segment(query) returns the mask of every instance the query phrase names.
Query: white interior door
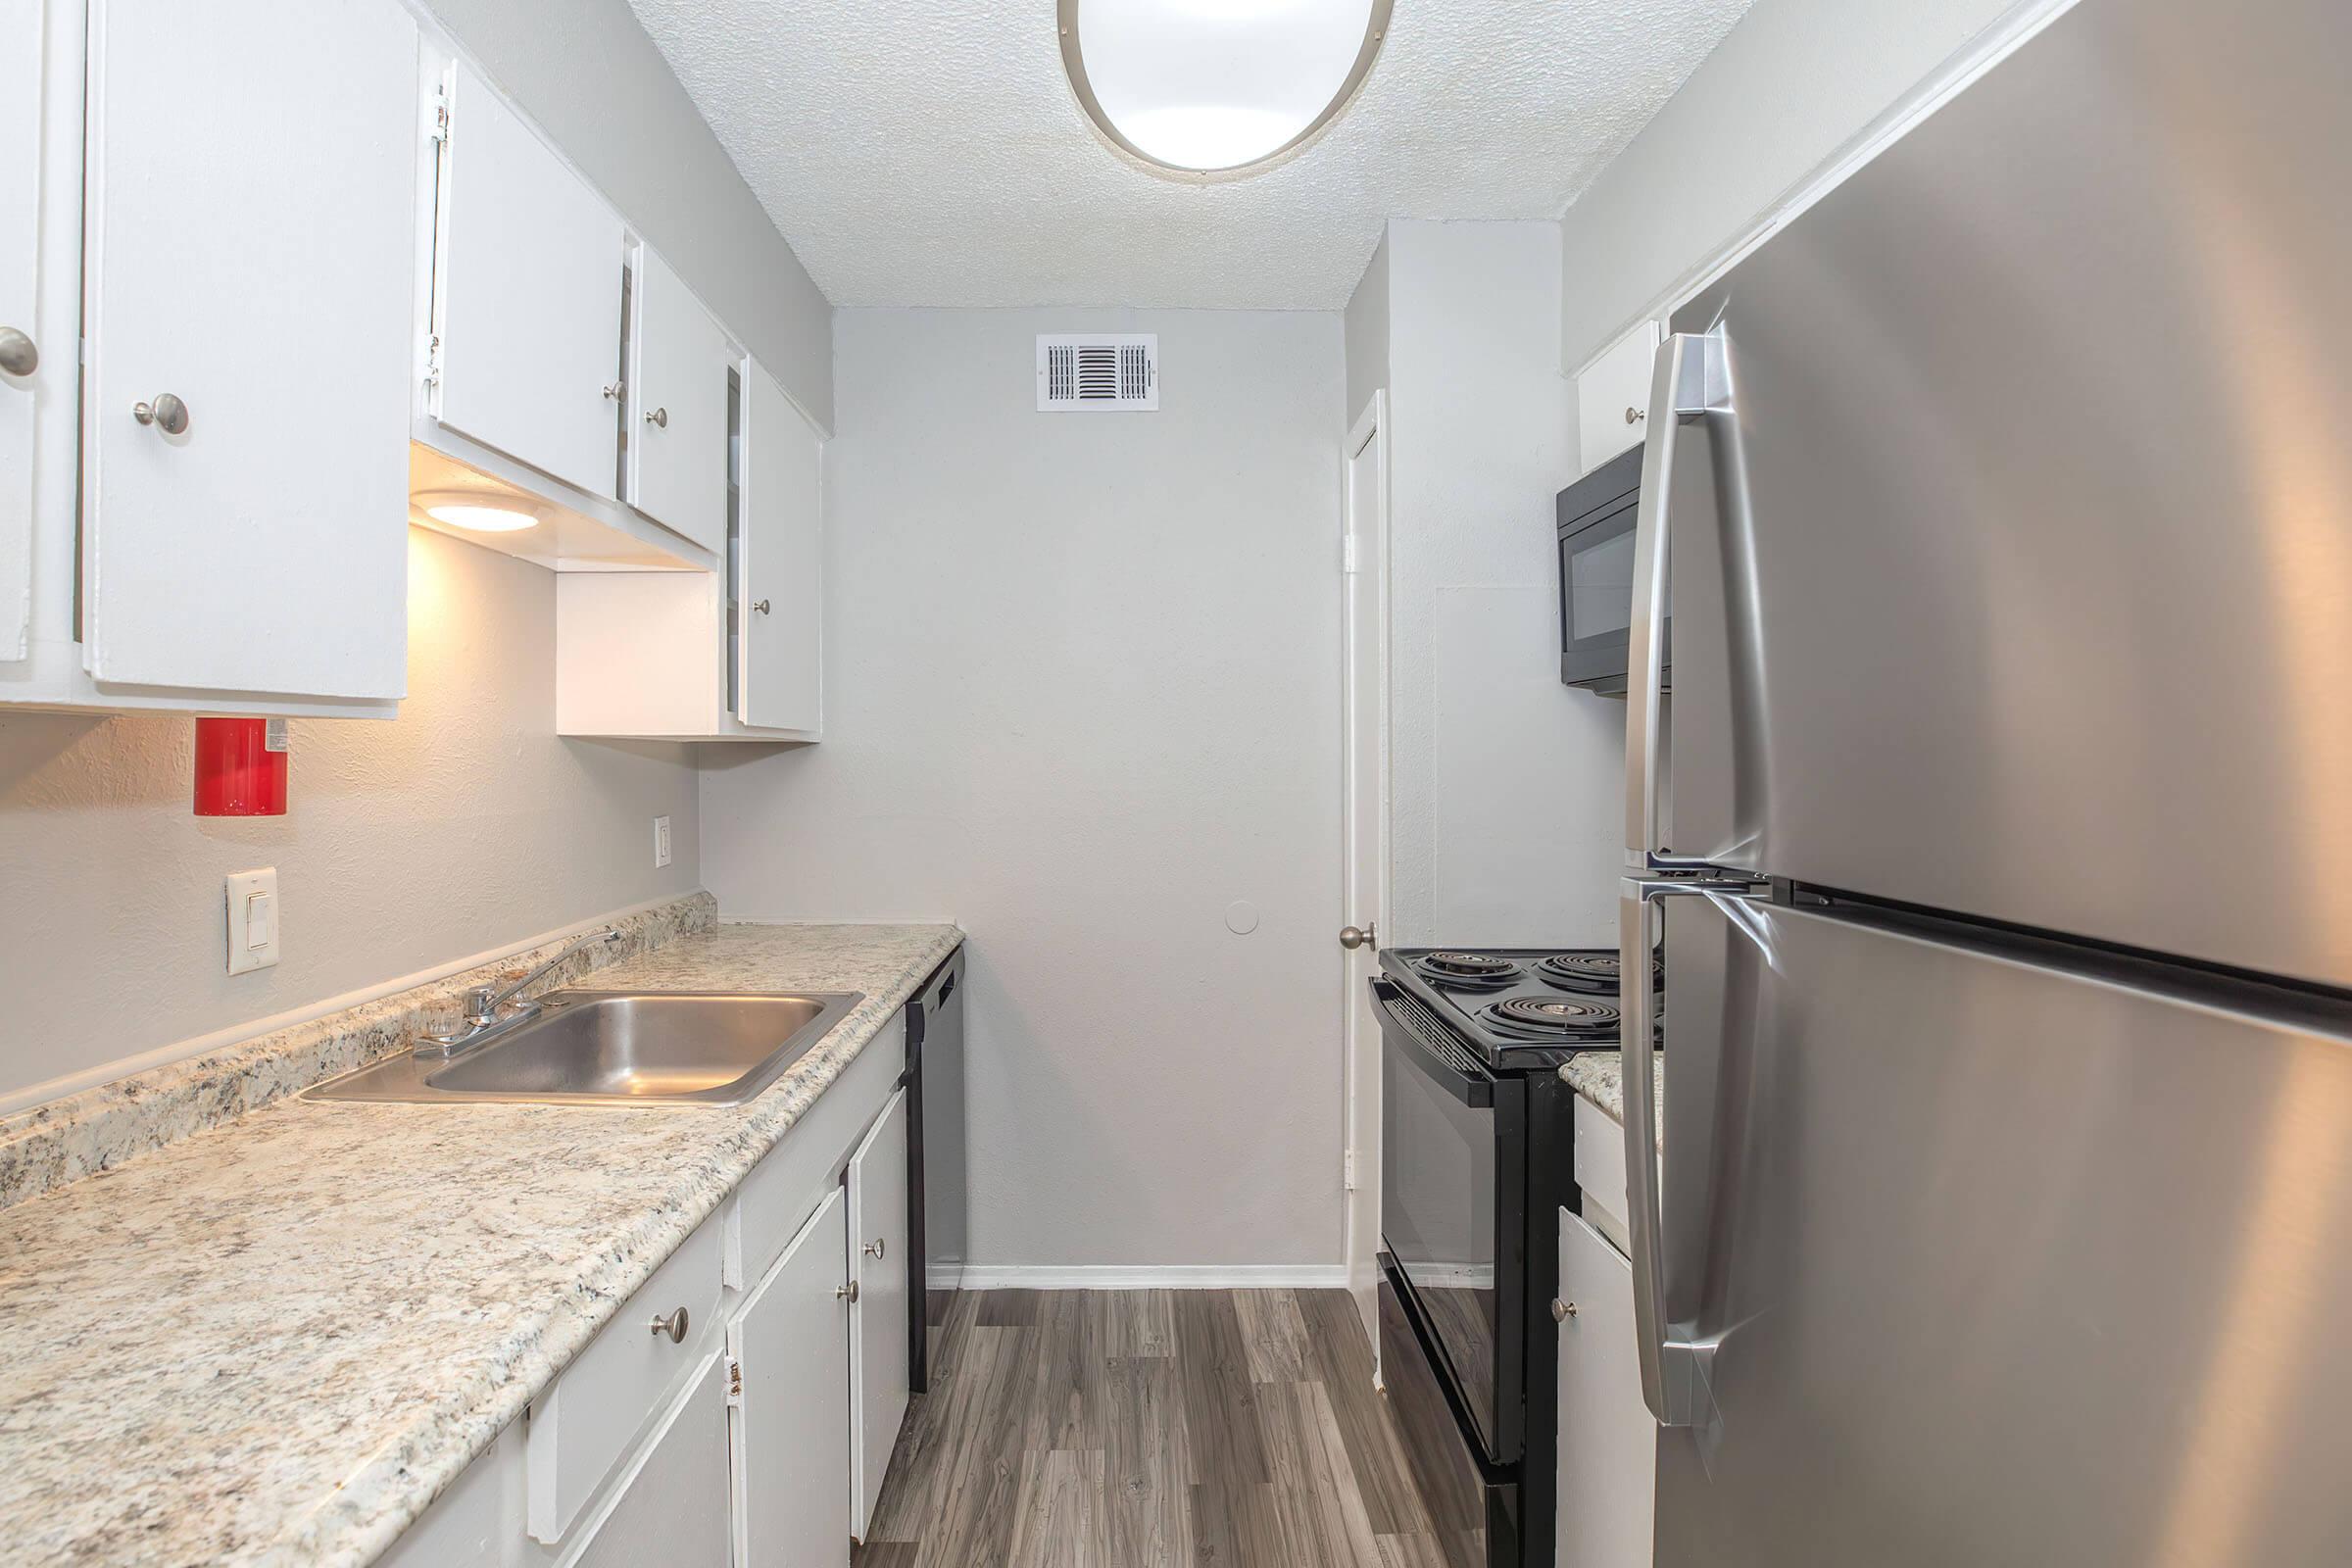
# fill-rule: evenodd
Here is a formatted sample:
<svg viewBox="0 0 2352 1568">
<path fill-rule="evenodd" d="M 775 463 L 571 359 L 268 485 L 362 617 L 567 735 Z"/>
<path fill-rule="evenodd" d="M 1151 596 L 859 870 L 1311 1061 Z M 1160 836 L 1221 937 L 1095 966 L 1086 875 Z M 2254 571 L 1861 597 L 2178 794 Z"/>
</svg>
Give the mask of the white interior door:
<svg viewBox="0 0 2352 1568">
<path fill-rule="evenodd" d="M 730 1568 L 734 1552 L 729 1504 L 727 1380 L 722 1356 L 710 1355 L 677 1403 L 664 1415 L 608 1511 L 596 1521 L 572 1568 L 641 1568 L 654 1563 L 668 1568 Z"/>
<path fill-rule="evenodd" d="M 910 1313 L 907 1243 L 909 1202 L 907 1127 L 905 1090 L 896 1092 L 851 1160 L 848 1180 L 850 1266 L 858 1288 L 852 1305 L 851 1381 L 853 1392 L 853 1535 L 863 1538 L 910 1397 Z"/>
<path fill-rule="evenodd" d="M 651 246 L 637 247 L 632 328 L 635 342 L 628 392 L 630 502 L 637 510 L 714 553 L 724 546 L 728 450 L 727 376 L 738 360 L 724 333 Z"/>
<path fill-rule="evenodd" d="M 45 146 L 41 135 L 44 0 L 0 0 L 0 662 L 24 658 L 28 628 L 32 524 L 32 450 L 35 399 L 44 383 L 53 384 L 60 368 L 52 363 L 45 377 L 36 364 L 41 346 L 36 318 L 40 178 Z"/>
<path fill-rule="evenodd" d="M 852 1494 L 849 1391 L 850 1305 L 846 1298 L 848 1233 L 845 1196 L 836 1187 L 747 1299 L 734 1331 L 744 1389 L 737 1414 L 738 1511 L 744 1533 L 742 1562 L 801 1568 L 846 1568 L 850 1555 L 850 1534 L 842 1528 L 842 1499 Z"/>
<path fill-rule="evenodd" d="M 436 318 L 442 364 L 434 410 L 442 423 L 594 495 L 614 496 L 619 452 L 621 290 L 625 236 L 619 218 L 475 74 L 460 64 L 451 73 L 450 125 L 436 242 Z"/>
<path fill-rule="evenodd" d="M 1348 1279 L 1369 1335 L 1377 1345 L 1380 1134 L 1380 1031 L 1368 989 L 1382 933 L 1389 923 L 1390 812 L 1387 623 L 1388 561 L 1387 398 L 1377 390 L 1348 439 L 1344 557 L 1345 578 L 1345 921 L 1372 939 L 1344 954 L 1344 1016 L 1348 1181 L 1345 1225 Z"/>
<path fill-rule="evenodd" d="M 822 438 L 770 375 L 756 364 L 748 366 L 743 382 L 744 442 L 739 591 L 742 634 L 738 641 L 739 718 L 748 725 L 814 732 L 821 728 L 822 569 L 821 486 Z"/>
<path fill-rule="evenodd" d="M 418 70 L 417 24 L 394 0 L 249 0 L 225 8 L 142 0 L 92 0 L 90 26 L 85 280 L 89 360 L 84 407 L 85 662 L 98 680 L 223 691 L 387 700 L 405 695 L 407 501 Z M 178 415 L 142 424 L 133 406 L 164 407 L 167 394 L 185 411 L 184 430 L 167 433 Z"/>
</svg>

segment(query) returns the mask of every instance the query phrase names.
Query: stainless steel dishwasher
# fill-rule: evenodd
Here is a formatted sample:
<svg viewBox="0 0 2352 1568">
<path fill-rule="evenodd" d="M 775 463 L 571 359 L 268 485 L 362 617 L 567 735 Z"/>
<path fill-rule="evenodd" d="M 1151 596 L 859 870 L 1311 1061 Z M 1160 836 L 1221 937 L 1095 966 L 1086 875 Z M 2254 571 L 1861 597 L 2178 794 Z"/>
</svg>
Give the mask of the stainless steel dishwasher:
<svg viewBox="0 0 2352 1568">
<path fill-rule="evenodd" d="M 910 1292 L 910 1368 L 913 1393 L 927 1391 L 932 1357 L 968 1256 L 968 1221 L 964 1074 L 964 954 L 960 947 L 929 978 L 906 1005 L 907 1064 L 906 1079 L 909 1123 L 910 1257 L 915 1274 Z"/>
</svg>

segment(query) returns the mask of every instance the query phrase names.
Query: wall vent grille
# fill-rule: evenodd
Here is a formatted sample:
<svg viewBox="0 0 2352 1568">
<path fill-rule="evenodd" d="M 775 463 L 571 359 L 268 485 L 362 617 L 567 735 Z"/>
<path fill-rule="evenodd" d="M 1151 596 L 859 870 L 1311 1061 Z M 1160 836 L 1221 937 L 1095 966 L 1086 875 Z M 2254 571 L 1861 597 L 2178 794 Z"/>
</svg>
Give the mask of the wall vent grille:
<svg viewBox="0 0 2352 1568">
<path fill-rule="evenodd" d="M 1037 408 L 1042 412 L 1155 411 L 1158 406 L 1156 335 L 1122 336 L 1040 335 L 1036 338 Z"/>
</svg>

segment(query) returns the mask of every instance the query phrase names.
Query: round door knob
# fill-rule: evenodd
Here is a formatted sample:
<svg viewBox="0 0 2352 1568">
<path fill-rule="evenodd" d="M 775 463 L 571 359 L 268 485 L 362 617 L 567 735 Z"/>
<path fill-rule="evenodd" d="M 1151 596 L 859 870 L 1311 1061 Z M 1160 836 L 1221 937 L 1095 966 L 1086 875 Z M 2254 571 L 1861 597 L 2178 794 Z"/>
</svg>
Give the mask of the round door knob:
<svg viewBox="0 0 2352 1568">
<path fill-rule="evenodd" d="M 885 1256 L 885 1241 L 879 1239 L 864 1246 L 863 1250 L 866 1254 L 879 1260 Z"/>
<path fill-rule="evenodd" d="M 1579 1309 L 1573 1301 L 1565 1301 L 1555 1298 L 1550 1304 L 1552 1316 L 1557 1323 L 1577 1316 Z"/>
<path fill-rule="evenodd" d="M 644 416 L 646 422 L 662 428 L 666 428 L 667 422 L 666 407 L 658 407 Z"/>
<path fill-rule="evenodd" d="M 1625 411 L 1625 422 L 1630 425 L 1642 421 L 1645 417 L 1645 411 L 1630 406 Z"/>
<path fill-rule="evenodd" d="M 651 1320 L 650 1327 L 652 1334 L 657 1337 L 666 1335 L 674 1345 L 682 1343 L 688 1332 L 690 1319 L 688 1309 L 681 1306 L 666 1317 L 658 1316 Z"/>
<path fill-rule="evenodd" d="M 770 601 L 763 599 L 753 604 L 752 609 L 757 612 L 764 615 L 770 613 Z"/>
<path fill-rule="evenodd" d="M 141 402 L 133 406 L 133 416 L 141 424 L 157 426 L 166 434 L 175 436 L 185 432 L 189 424 L 189 411 L 183 400 L 172 393 L 162 393 L 150 402 Z"/>
<path fill-rule="evenodd" d="M 603 395 L 606 399 L 617 401 L 623 396 L 625 389 L 625 382 L 620 379 L 605 385 L 603 389 Z"/>
<path fill-rule="evenodd" d="M 852 1281 L 847 1284 L 837 1288 L 835 1294 L 837 1298 L 845 1299 L 853 1303 L 858 1301 L 859 1295 L 858 1282 Z"/>
<path fill-rule="evenodd" d="M 1376 924 L 1369 923 L 1361 929 L 1351 925 L 1344 928 L 1339 935 L 1340 945 L 1345 949 L 1352 951 L 1373 946 L 1376 940 Z"/>
<path fill-rule="evenodd" d="M 17 328 L 0 326 L 0 371 L 16 376 L 28 376 L 37 369 L 39 362 L 37 346 L 27 334 Z"/>
</svg>

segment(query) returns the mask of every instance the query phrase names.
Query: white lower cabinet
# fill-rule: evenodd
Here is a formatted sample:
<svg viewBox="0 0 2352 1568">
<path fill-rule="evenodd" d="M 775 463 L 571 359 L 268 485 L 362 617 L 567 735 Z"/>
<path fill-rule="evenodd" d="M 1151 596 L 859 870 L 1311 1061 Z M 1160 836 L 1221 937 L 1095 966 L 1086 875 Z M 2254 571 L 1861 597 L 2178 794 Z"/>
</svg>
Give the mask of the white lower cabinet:
<svg viewBox="0 0 2352 1568">
<path fill-rule="evenodd" d="M 853 1291 L 850 1368 L 854 1510 L 851 1531 L 862 1541 L 910 1398 L 910 1280 L 906 1247 L 909 1228 L 908 1137 L 905 1090 L 896 1092 L 849 1163 L 848 1188 Z"/>
<path fill-rule="evenodd" d="M 849 1568 L 853 1535 L 864 1529 L 909 1401 L 909 1199 L 903 1024 L 887 1024 L 735 1191 L 621 1306 L 591 1342 L 396 1543 L 383 1562 L 402 1568 Z"/>
<path fill-rule="evenodd" d="M 739 1384 L 733 1430 L 740 1562 L 761 1568 L 847 1568 L 851 1540 L 841 1510 L 851 1492 L 847 1199 L 836 1187 L 748 1297 L 728 1335 L 731 1365 Z"/>
<path fill-rule="evenodd" d="M 1561 1208 L 1559 1249 L 1558 1410 L 1556 1562 L 1560 1568 L 1634 1568 L 1651 1562 L 1656 1430 L 1641 1391 L 1629 1263 L 1601 1234 L 1580 1218 Z"/>
<path fill-rule="evenodd" d="M 731 1568 L 732 1548 L 728 1461 L 729 1447 L 728 1370 L 725 1356 L 711 1355 L 640 1450 L 633 1468 L 589 1530 L 573 1568 L 639 1568 L 658 1563 L 667 1568 Z"/>
</svg>

